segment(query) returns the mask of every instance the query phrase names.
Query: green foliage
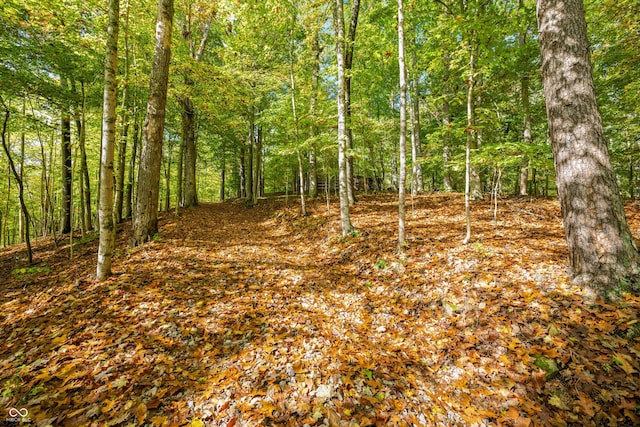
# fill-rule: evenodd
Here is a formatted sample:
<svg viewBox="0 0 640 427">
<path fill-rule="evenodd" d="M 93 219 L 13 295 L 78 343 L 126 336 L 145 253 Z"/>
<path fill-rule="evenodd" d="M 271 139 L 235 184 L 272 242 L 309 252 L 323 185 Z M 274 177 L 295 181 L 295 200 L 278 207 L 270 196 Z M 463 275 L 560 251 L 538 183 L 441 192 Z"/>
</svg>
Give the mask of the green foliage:
<svg viewBox="0 0 640 427">
<path fill-rule="evenodd" d="M 379 259 L 378 259 L 375 265 L 375 268 L 382 270 L 386 269 L 387 268 L 387 264 L 385 260 L 381 258 Z"/>
<path fill-rule="evenodd" d="M 46 273 L 50 273 L 51 271 L 50 267 L 46 266 L 41 267 L 37 266 L 27 267 L 19 268 L 12 270 L 11 275 L 17 278 L 22 277 L 26 277 Z"/>
</svg>

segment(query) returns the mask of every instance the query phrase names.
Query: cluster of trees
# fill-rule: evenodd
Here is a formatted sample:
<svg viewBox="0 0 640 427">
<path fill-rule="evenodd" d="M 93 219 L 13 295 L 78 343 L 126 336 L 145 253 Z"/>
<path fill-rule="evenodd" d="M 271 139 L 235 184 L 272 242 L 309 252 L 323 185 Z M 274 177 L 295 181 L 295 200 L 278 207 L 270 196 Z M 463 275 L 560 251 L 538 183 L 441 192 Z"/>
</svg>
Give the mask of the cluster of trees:
<svg viewBox="0 0 640 427">
<path fill-rule="evenodd" d="M 0 163 L 5 178 L 0 186 L 0 241 L 3 246 L 35 236 L 93 230 L 100 223 L 99 277 L 109 275 L 115 224 L 132 217 L 135 244 L 148 240 L 157 230 L 157 209 L 193 207 L 198 201 L 240 197 L 252 206 L 263 193 L 299 193 L 303 212 L 306 198 L 335 191 L 339 194 L 343 235 L 352 232 L 348 206 L 356 202 L 355 190 L 398 190 L 400 197 L 399 247 L 404 246 L 403 191 L 464 191 L 468 202 L 488 192 L 539 195 L 560 194 L 565 215 L 574 206 L 568 196 L 592 197 L 587 187 L 602 194 L 595 181 L 610 189 L 611 216 L 594 220 L 611 224 L 625 242 L 608 264 L 625 257 L 625 268 L 607 276 L 620 278 L 635 268 L 635 252 L 617 193 L 637 197 L 640 112 L 639 6 L 632 0 L 596 0 L 585 13 L 581 1 L 485 0 L 324 0 L 159 0 L 61 1 L 5 0 L 0 7 L 0 88 L 5 154 Z M 578 150 L 570 142 L 561 150 L 558 133 L 579 125 L 549 126 L 547 120 L 571 110 L 554 106 L 549 97 L 570 93 L 575 82 L 562 74 L 561 66 L 545 56 L 544 31 L 548 11 L 580 20 L 563 22 L 561 38 L 587 17 L 595 73 L 592 78 L 590 57 L 585 57 L 586 86 L 594 84 L 605 125 L 597 139 L 609 173 L 591 177 L 585 188 L 575 189 L 572 174 L 560 175 Z M 590 258 L 576 255 L 571 242 L 572 264 L 606 263 L 599 248 Z M 596 237 L 567 229 L 568 235 L 581 235 L 580 248 Z M 587 35 L 579 31 L 581 47 L 588 53 Z M 575 269 L 591 278 L 593 266 Z M 587 223 L 585 208 L 575 222 Z"/>
</svg>

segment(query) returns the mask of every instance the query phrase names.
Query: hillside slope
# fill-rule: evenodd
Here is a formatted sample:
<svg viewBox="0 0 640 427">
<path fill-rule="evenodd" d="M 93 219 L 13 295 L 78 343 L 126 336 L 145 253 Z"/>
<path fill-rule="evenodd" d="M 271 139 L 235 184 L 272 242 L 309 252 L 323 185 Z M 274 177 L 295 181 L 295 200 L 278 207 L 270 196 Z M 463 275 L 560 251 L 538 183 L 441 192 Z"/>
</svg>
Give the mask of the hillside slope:
<svg viewBox="0 0 640 427">
<path fill-rule="evenodd" d="M 109 425 L 199 426 L 310 425 L 348 426 L 383 425 L 640 425 L 639 298 L 628 296 L 619 304 L 583 305 L 580 290 L 570 286 L 565 272 L 566 254 L 558 203 L 550 200 L 502 199 L 495 221 L 488 201 L 473 205 L 473 244 L 463 246 L 464 229 L 462 197 L 432 193 L 417 197 L 408 209 L 406 257 L 395 255 L 397 211 L 393 195 L 364 196 L 352 212 L 357 235 L 340 239 L 337 203 L 312 202 L 310 217 L 300 217 L 296 200 L 266 199 L 250 210 L 237 201 L 206 205 L 161 218 L 158 238 L 139 248 L 127 248 L 129 223 L 122 225 L 112 279 L 99 283 L 92 279 L 98 242 L 90 239 L 76 243 L 72 261 L 69 246 L 42 240 L 36 244 L 36 268 L 23 269 L 19 246 L 0 251 L 0 337 L 0 407 L 29 410 L 27 417 L 36 425 L 70 426 Z M 627 208 L 633 231 L 640 230 L 637 204 Z"/>
</svg>

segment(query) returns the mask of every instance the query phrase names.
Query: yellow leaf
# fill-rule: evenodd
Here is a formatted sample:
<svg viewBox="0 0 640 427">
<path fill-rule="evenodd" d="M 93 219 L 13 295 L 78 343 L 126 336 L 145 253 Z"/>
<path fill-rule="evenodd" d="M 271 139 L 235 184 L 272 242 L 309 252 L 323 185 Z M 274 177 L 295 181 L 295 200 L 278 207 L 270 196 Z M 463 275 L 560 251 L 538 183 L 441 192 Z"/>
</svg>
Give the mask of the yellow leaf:
<svg viewBox="0 0 640 427">
<path fill-rule="evenodd" d="M 110 411 L 112 409 L 116 402 L 115 398 L 114 400 L 109 400 L 105 401 L 105 405 L 101 408 L 102 413 L 106 413 Z"/>
<path fill-rule="evenodd" d="M 199 419 L 193 419 L 190 425 L 192 427 L 204 427 L 205 425 L 205 423 Z"/>
<path fill-rule="evenodd" d="M 622 354 L 617 352 L 614 356 L 614 363 L 622 369 L 629 375 L 630 375 L 636 372 L 636 371 L 630 362 L 633 359 L 628 355 Z"/>
<path fill-rule="evenodd" d="M 145 404 L 141 402 L 141 403 L 136 406 L 134 410 L 134 413 L 138 421 L 138 424 L 142 424 L 146 418 L 147 414 L 147 408 Z"/>
<path fill-rule="evenodd" d="M 168 424 L 168 418 L 165 416 L 156 416 L 151 419 L 152 426 L 158 426 L 160 427 L 165 425 Z"/>
</svg>

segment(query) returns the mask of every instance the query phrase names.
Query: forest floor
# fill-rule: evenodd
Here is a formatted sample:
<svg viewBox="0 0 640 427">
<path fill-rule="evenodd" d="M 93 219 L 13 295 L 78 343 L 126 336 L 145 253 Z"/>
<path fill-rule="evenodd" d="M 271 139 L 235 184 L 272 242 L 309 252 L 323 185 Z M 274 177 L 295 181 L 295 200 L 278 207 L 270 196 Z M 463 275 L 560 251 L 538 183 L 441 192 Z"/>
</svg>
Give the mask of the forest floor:
<svg viewBox="0 0 640 427">
<path fill-rule="evenodd" d="M 301 217 L 296 199 L 270 198 L 249 209 L 240 201 L 211 204 L 161 216 L 159 236 L 143 247 L 127 248 L 131 224 L 125 223 L 119 233 L 113 277 L 103 282 L 93 281 L 98 240 L 93 234 L 75 242 L 71 261 L 69 245 L 47 239 L 35 242 L 35 267 L 24 268 L 22 245 L 0 251 L 0 409 L 0 421 L 13 426 L 20 416 L 35 425 L 70 426 L 254 426 L 259 425 L 308 426 L 435 426 L 640 425 L 640 298 L 627 295 L 618 303 L 585 305 L 580 289 L 570 286 L 566 272 L 567 257 L 558 202 L 550 199 L 508 198 L 499 201 L 496 220 L 489 200 L 472 204 L 473 243 L 464 246 L 463 197 L 435 193 L 408 200 L 406 257 L 396 255 L 397 206 L 393 195 L 363 195 L 351 212 L 358 234 L 341 239 L 336 200 L 329 207 L 321 200 L 310 203 L 311 216 Z M 640 204 L 627 204 L 627 213 L 634 235 L 640 230 Z"/>
</svg>

